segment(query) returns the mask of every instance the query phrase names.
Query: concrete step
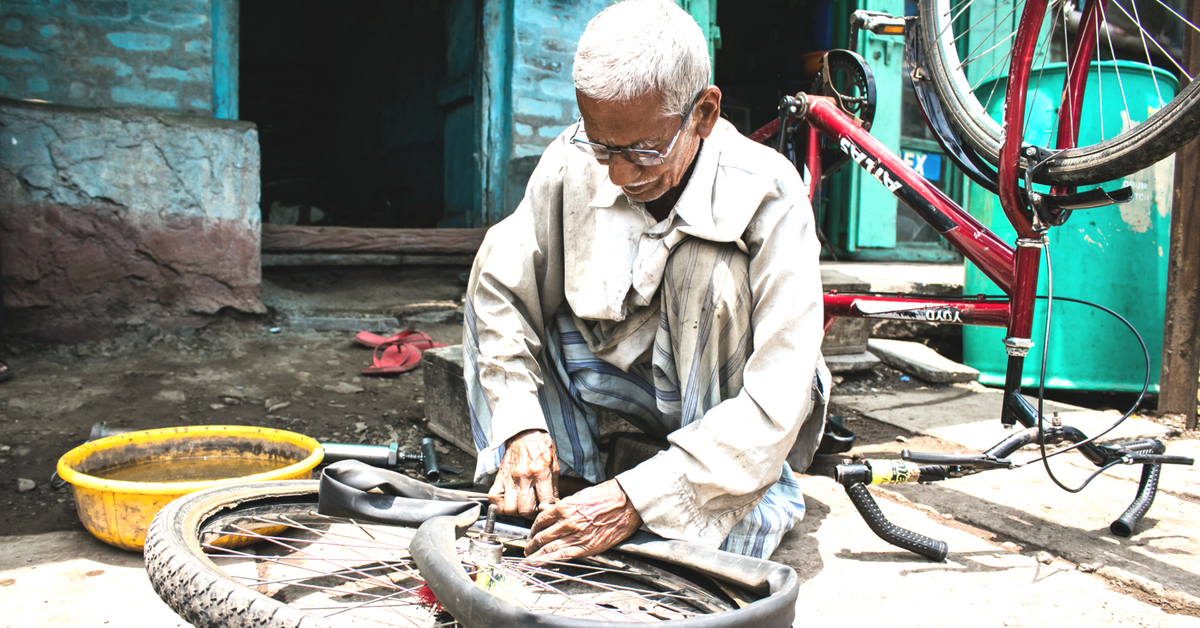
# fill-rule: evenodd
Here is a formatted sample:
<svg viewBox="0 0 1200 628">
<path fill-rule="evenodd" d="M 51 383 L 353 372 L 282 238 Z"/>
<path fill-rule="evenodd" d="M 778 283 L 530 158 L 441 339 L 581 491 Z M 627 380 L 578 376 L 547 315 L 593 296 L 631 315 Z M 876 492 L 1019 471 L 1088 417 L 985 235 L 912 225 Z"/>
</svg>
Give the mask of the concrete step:
<svg viewBox="0 0 1200 628">
<path fill-rule="evenodd" d="M 850 354 L 837 354 L 824 356 L 826 364 L 832 373 L 845 373 L 871 370 L 881 362 L 879 358 L 867 351 Z"/>
<path fill-rule="evenodd" d="M 876 292 L 915 292 L 927 294 L 962 294 L 965 277 L 965 269 L 963 263 L 951 264 L 917 264 L 895 263 L 841 262 L 826 262 L 821 263 L 822 272 L 834 271 L 853 277 L 869 285 L 869 290 Z"/>
<path fill-rule="evenodd" d="M 942 356 L 932 349 L 920 343 L 899 340 L 871 339 L 868 343 L 869 350 L 887 365 L 931 383 L 948 383 L 977 381 L 980 375 L 978 370 L 955 362 Z"/>
</svg>

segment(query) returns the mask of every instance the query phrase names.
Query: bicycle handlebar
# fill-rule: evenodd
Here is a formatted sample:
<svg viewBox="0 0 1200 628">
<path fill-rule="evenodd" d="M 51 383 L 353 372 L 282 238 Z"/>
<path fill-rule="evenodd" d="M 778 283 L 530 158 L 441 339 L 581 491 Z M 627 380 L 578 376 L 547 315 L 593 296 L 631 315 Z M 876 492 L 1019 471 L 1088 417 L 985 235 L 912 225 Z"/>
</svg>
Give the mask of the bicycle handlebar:
<svg viewBox="0 0 1200 628">
<path fill-rule="evenodd" d="M 983 470 L 1014 467 L 1011 461 L 985 454 L 951 454 L 914 453 L 904 450 L 904 460 L 866 460 L 838 465 L 835 469 L 834 480 L 843 485 L 851 501 L 875 534 L 891 544 L 936 561 L 943 561 L 949 551 L 946 543 L 897 526 L 888 521 L 866 488 L 866 484 L 924 483 L 958 477 Z M 1156 439 L 1142 439 L 1111 446 L 1094 446 L 1096 458 L 1103 458 L 1100 464 L 1110 465 L 1121 462 L 1144 465 L 1138 491 L 1132 503 L 1119 518 L 1110 525 L 1110 533 L 1127 539 L 1154 502 L 1163 464 L 1194 464 L 1189 457 L 1163 455 L 1165 446 Z M 1022 434 L 1012 442 L 1029 441 L 1028 434 Z"/>
<path fill-rule="evenodd" d="M 930 538 L 892 524 L 883 514 L 864 485 L 858 481 L 845 485 L 845 489 L 851 501 L 872 530 L 881 538 L 891 544 L 939 562 L 943 561 L 948 553 L 948 545 L 944 542 Z"/>
<path fill-rule="evenodd" d="M 1144 465 L 1136 498 L 1122 515 L 1110 525 L 1110 530 L 1114 535 L 1124 538 L 1129 538 L 1134 528 L 1146 513 L 1152 504 L 1157 490 L 1161 469 L 1161 464 Z"/>
</svg>

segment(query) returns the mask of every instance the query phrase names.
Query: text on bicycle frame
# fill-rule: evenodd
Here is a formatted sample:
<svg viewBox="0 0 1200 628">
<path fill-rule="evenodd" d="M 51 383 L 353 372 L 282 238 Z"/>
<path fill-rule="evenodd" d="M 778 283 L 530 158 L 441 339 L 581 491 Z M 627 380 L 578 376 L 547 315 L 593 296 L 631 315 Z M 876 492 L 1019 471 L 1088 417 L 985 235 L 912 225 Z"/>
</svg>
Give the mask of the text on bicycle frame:
<svg viewBox="0 0 1200 628">
<path fill-rule="evenodd" d="M 859 165 L 886 187 L 889 192 L 895 192 L 902 186 L 902 182 L 895 179 L 890 172 L 880 165 L 859 147 L 847 138 L 843 137 L 840 141 L 839 145 L 842 151 L 846 153 Z"/>
</svg>

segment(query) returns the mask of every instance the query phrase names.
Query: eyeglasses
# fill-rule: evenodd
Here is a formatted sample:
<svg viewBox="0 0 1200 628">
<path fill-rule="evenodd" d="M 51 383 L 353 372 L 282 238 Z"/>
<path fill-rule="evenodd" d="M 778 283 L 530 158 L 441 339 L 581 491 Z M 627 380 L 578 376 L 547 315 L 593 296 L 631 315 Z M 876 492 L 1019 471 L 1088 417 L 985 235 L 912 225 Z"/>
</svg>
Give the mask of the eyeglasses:
<svg viewBox="0 0 1200 628">
<path fill-rule="evenodd" d="M 627 161 L 640 166 L 658 166 L 664 163 L 674 146 L 691 113 L 703 92 L 700 92 L 693 100 L 682 121 L 679 128 L 664 152 L 648 149 L 636 149 L 625 147 L 612 147 L 584 140 L 578 137 L 580 133 L 585 133 L 582 117 L 576 123 L 577 128 L 570 141 L 581 150 L 599 161 L 607 161 L 613 154 L 621 154 Z"/>
</svg>

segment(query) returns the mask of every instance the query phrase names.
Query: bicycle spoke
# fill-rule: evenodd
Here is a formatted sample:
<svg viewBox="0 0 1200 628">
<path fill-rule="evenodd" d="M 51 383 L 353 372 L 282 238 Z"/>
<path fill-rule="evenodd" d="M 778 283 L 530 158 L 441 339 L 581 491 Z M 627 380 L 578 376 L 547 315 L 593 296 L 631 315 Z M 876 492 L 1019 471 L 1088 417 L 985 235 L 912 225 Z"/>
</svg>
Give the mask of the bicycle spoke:
<svg viewBox="0 0 1200 628">
<path fill-rule="evenodd" d="M 631 586 L 608 583 L 605 585 L 610 589 L 637 593 L 644 596 L 659 597 L 668 597 L 692 603 L 703 603 L 703 601 L 691 592 L 685 590 L 681 592 L 677 590 L 657 591 L 651 589 L 639 588 Z M 547 574 L 553 574 L 561 576 L 565 578 L 572 578 L 570 576 L 559 573 L 546 570 Z M 587 574 L 573 577 L 579 579 L 586 578 Z"/>
<path fill-rule="evenodd" d="M 604 618 L 619 617 L 614 609 L 567 592 L 560 588 L 539 580 L 519 569 L 515 569 L 508 565 L 501 566 L 497 565 L 497 569 L 518 579 L 527 584 L 559 595 L 572 604 L 562 604 L 551 606 L 538 605 L 538 611 L 549 607 L 560 610 L 573 609 L 576 604 L 579 608 L 588 610 Z M 621 608 L 620 610 L 625 613 L 632 612 L 655 614 L 653 610 Z M 586 584 L 603 590 L 607 590 L 603 584 L 587 580 Z M 676 610 L 674 613 L 683 616 L 687 616 Z"/>
<path fill-rule="evenodd" d="M 1152 56 L 1146 44 L 1147 36 L 1146 29 L 1142 27 L 1138 18 L 1136 18 L 1137 12 L 1136 2 L 1133 3 L 1134 14 L 1132 17 L 1129 13 L 1117 0 L 1112 0 L 1119 10 L 1137 24 L 1147 59 L 1147 64 L 1153 67 Z M 1169 51 L 1164 48 L 1153 36 L 1148 38 L 1155 46 L 1178 70 L 1182 74 L 1190 80 L 1193 79 Z M 1160 92 L 1159 96 L 1160 106 L 1164 102 Z M 1156 90 L 1158 86 L 1157 78 L 1155 78 Z M 1111 40 L 1111 30 L 1110 32 L 1110 42 Z"/>
<path fill-rule="evenodd" d="M 991 73 L 998 67 L 1010 60 L 1010 57 L 1005 57 L 998 60 L 979 81 L 979 82 L 972 86 L 972 93 L 981 86 L 981 85 L 989 80 L 992 80 Z M 996 89 L 994 87 L 989 94 L 989 100 L 984 105 L 985 110 L 990 103 L 991 94 L 995 93 Z"/>
<path fill-rule="evenodd" d="M 534 575 L 554 579 L 548 582 L 544 580 L 539 580 L 543 585 L 564 582 L 573 582 L 605 591 L 612 595 L 604 599 L 608 603 L 637 600 L 651 607 L 648 612 L 655 614 L 667 613 L 682 616 L 691 616 L 697 614 L 697 610 L 690 610 L 670 603 L 681 602 L 697 609 L 706 607 L 707 602 L 697 597 L 695 593 L 686 589 L 675 589 L 657 590 L 632 586 L 620 583 L 599 581 L 592 579 L 593 572 L 573 575 L 550 569 L 539 564 L 517 562 L 506 565 L 511 569 L 528 572 Z M 613 570 L 605 570 L 611 573 L 620 573 Z"/>
<path fill-rule="evenodd" d="M 979 48 L 986 44 L 995 34 L 999 28 L 990 31 L 983 36 L 980 41 L 966 56 L 966 60 L 962 60 L 954 71 L 960 71 L 966 66 L 985 56 L 997 48 L 1003 45 L 1016 36 L 1017 32 L 1015 29 L 1009 34 L 986 50 L 977 54 Z M 1017 8 L 1015 4 L 1013 8 L 1004 19 L 1009 20 L 1014 14 Z M 1008 55 L 1011 56 L 1011 49 Z"/>
<path fill-rule="evenodd" d="M 1004 2 L 998 3 L 993 9 L 970 26 L 962 31 L 962 33 L 953 38 L 950 43 L 955 44 L 963 37 L 974 30 L 977 26 L 985 21 L 999 10 L 1002 5 L 1007 4 L 1007 0 Z M 1014 2 L 1013 10 L 1009 12 L 1005 19 L 1011 18 L 1016 9 L 1016 3 Z M 949 28 L 958 17 L 956 16 L 950 20 L 945 28 Z M 967 3 L 967 7 L 975 1 L 972 0 Z M 993 33 L 998 29 L 994 29 L 989 34 Z M 961 17 L 962 11 L 959 14 Z"/>
<path fill-rule="evenodd" d="M 1200 27 L 1192 23 L 1186 18 L 1170 6 L 1166 4 L 1161 0 L 1154 0 L 1160 5 L 1175 16 L 1181 21 L 1189 26 L 1198 33 L 1200 33 Z"/>
<path fill-rule="evenodd" d="M 209 561 L 233 580 L 276 601 L 334 621 L 376 625 L 439 628 L 459 625 L 423 590 L 426 585 L 407 549 L 414 531 L 410 528 L 375 525 L 299 511 L 262 516 L 249 512 L 239 517 L 216 518 L 198 533 Z M 686 580 L 653 567 L 601 557 L 579 562 L 537 562 L 508 558 L 501 564 L 486 567 L 498 584 L 491 593 L 530 612 L 607 621 L 664 621 L 735 609 L 731 605 Z M 214 542 L 242 544 L 258 542 L 257 548 L 219 547 Z M 479 576 L 478 568 L 464 559 L 469 578 Z M 460 555 L 466 556 L 466 537 L 457 544 Z"/>
<path fill-rule="evenodd" d="M 1066 61 L 1066 71 L 1064 77 L 1064 90 L 1067 95 L 1066 112 L 1074 112 L 1075 90 L 1065 89 L 1065 83 L 1070 77 L 1073 64 L 1080 63 L 1078 59 L 1072 60 L 1071 55 L 1071 44 L 1068 29 L 1068 22 L 1069 6 L 1067 0 L 1062 0 L 1062 16 L 1064 48 L 1064 57 Z M 1069 140 L 1071 146 L 1075 146 L 1077 142 L 1077 130 L 1071 120 L 1066 120 L 1070 134 Z M 1051 34 L 1047 40 L 1047 54 L 1049 52 L 1058 22 L 1054 20 Z M 1063 125 L 1063 111 L 1059 112 L 1059 126 Z M 1039 72 L 1038 86 L 1040 85 L 1043 72 Z M 1057 137 L 1050 140 L 1057 144 Z M 1041 66 L 1043 71 L 1045 66 Z"/>
<path fill-rule="evenodd" d="M 1114 62 L 1113 67 L 1114 73 L 1117 79 L 1118 87 L 1120 91 L 1124 109 L 1127 113 L 1130 109 L 1126 97 L 1122 81 L 1118 64 Z M 1118 58 L 1113 45 L 1111 31 L 1105 28 L 1108 33 L 1107 39 L 1111 56 L 1114 60 Z M 1100 3 L 1099 8 L 1101 15 L 1101 24 L 1108 24 L 1106 11 L 1105 7 L 1105 3 Z"/>
<path fill-rule="evenodd" d="M 251 521 L 277 527 L 288 527 L 307 536 L 299 538 L 259 535 L 239 526 L 223 535 L 264 540 L 291 553 L 285 558 L 256 554 L 208 545 L 207 549 L 221 553 L 212 558 L 226 558 L 270 564 L 306 574 L 289 578 L 270 578 L 230 575 L 261 591 L 276 589 L 275 595 L 287 589 L 308 591 L 314 594 L 321 594 L 332 606 L 304 601 L 305 594 L 291 601 L 309 611 L 321 613 L 328 617 L 371 609 L 381 612 L 394 619 L 402 617 L 414 626 L 430 625 L 433 614 L 415 620 L 407 610 L 428 606 L 416 598 L 417 587 L 402 586 L 397 580 L 417 582 L 424 586 L 423 580 L 406 560 L 395 562 L 380 560 L 379 550 L 395 553 L 399 546 L 390 547 L 378 539 L 382 536 L 402 539 L 406 544 L 410 535 L 389 534 L 378 529 L 373 532 L 357 522 L 338 523 L 327 529 L 318 529 L 284 516 L 274 518 L 252 517 Z M 341 551 L 349 550 L 351 556 L 335 557 L 316 555 L 310 550 L 315 547 L 335 548 Z M 366 544 L 361 537 L 341 531 L 337 526 L 347 526 L 373 540 L 373 545 Z M 345 565 L 347 561 L 359 561 L 368 560 L 371 566 Z M 331 587 L 319 584 L 323 579 L 342 583 Z M 312 564 L 330 565 L 333 570 L 316 569 Z M 382 595 L 372 589 L 388 591 Z M 338 603 L 339 598 L 350 603 Z"/>
<path fill-rule="evenodd" d="M 960 70 L 967 65 L 985 56 L 997 48 L 1003 45 L 1016 36 L 1017 31 L 1014 31 L 986 50 L 979 54 L 960 63 L 956 70 Z M 1008 56 L 1011 57 L 1011 50 Z"/>
<path fill-rule="evenodd" d="M 1100 27 L 1094 29 L 1096 39 L 1094 51 L 1097 63 L 1097 67 L 1102 67 L 1100 64 L 1100 52 L 1102 49 L 1100 46 Z M 1099 107 L 1100 130 L 1102 142 L 1105 138 L 1104 112 L 1105 107 Z M 1098 76 L 1097 89 L 1099 100 L 1102 104 L 1104 102 L 1103 93 L 1103 82 L 1101 73 L 1098 70 Z"/>
<path fill-rule="evenodd" d="M 540 573 L 560 579 L 554 582 L 563 581 L 574 581 L 611 591 L 617 591 L 628 592 L 647 597 L 668 597 L 691 602 L 699 600 L 698 598 L 673 591 L 657 591 L 629 586 L 610 583 L 601 584 L 587 579 L 590 574 L 586 574 L 575 576 L 536 567 L 528 564 L 525 569 L 536 573 Z"/>
<path fill-rule="evenodd" d="M 1040 45 L 1041 53 L 1035 52 L 1034 58 L 1031 66 L 1031 72 L 1033 67 L 1037 67 L 1037 79 L 1032 92 L 1037 93 L 1044 75 L 1045 69 L 1045 61 L 1051 53 L 1051 49 L 1054 36 L 1057 31 L 1057 21 L 1054 17 L 1052 8 L 1051 13 L 1044 21 L 1048 20 L 1051 25 L 1051 30 L 1048 37 L 1043 40 Z M 1032 116 L 1025 116 L 1023 121 L 1022 138 L 1026 137 L 1029 123 L 1030 124 Z M 1065 3 L 1061 3 L 1057 1 L 1050 6 L 1062 4 L 1065 9 Z M 1064 34 L 1066 15 L 1064 9 L 1063 15 L 1064 19 Z M 1044 59 L 1039 64 L 1038 58 Z"/>
<path fill-rule="evenodd" d="M 1138 30 L 1142 46 L 1143 51 L 1146 57 L 1146 63 L 1151 67 L 1150 74 L 1154 85 L 1160 109 L 1164 103 L 1162 95 L 1154 69 L 1153 60 L 1146 41 L 1146 30 L 1142 25 L 1136 2 L 1132 2 L 1132 6 L 1134 13 L 1132 19 Z M 1129 14 L 1121 5 L 1117 0 L 1113 0 L 1114 3 L 1128 18 Z M 1155 44 L 1158 45 L 1156 40 Z"/>
</svg>

